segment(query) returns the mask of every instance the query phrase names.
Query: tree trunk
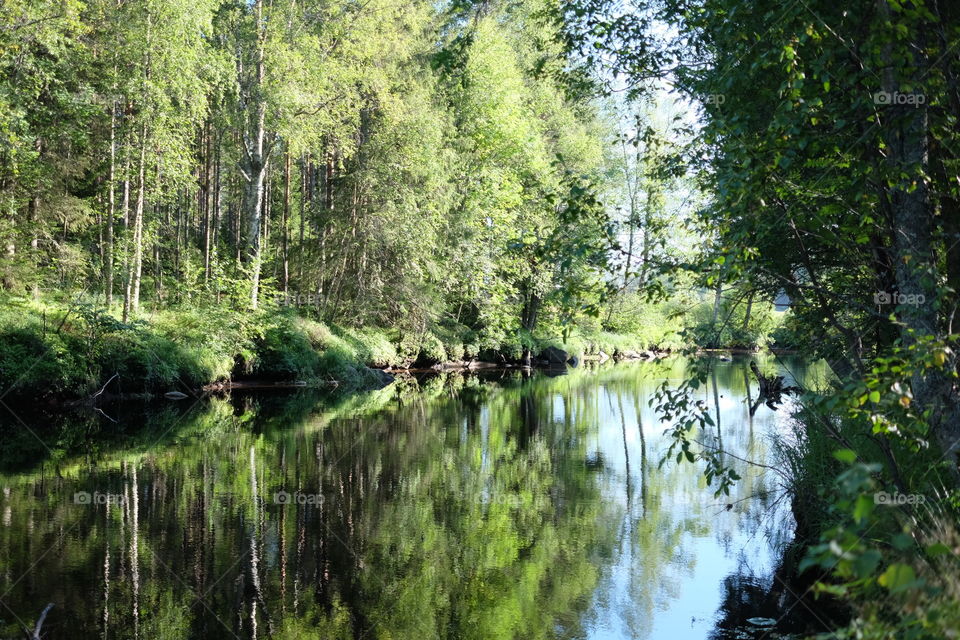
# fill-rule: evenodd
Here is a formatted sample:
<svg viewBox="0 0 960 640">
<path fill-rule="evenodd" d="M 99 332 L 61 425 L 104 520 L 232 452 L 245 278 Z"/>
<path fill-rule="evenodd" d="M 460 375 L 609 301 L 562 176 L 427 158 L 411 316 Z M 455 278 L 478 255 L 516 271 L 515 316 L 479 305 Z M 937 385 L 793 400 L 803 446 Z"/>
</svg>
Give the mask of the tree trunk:
<svg viewBox="0 0 960 640">
<path fill-rule="evenodd" d="M 129 213 L 130 195 L 130 185 L 129 174 L 130 172 L 129 143 L 125 149 L 124 168 L 123 192 L 121 208 L 122 214 L 123 238 L 123 260 L 122 271 L 124 291 L 124 306 L 123 317 L 125 322 L 129 312 L 127 287 L 130 261 L 130 244 L 131 240 L 130 233 L 130 217 Z"/>
<path fill-rule="evenodd" d="M 284 175 L 284 194 L 282 214 L 281 229 L 282 277 L 281 281 L 283 294 L 287 294 L 288 290 L 289 272 L 288 245 L 289 241 L 288 234 L 288 225 L 290 206 L 291 174 L 290 175 L 291 163 L 291 156 L 288 148 L 285 154 Z"/>
<path fill-rule="evenodd" d="M 744 333 L 748 331 L 749 327 L 749 323 L 751 318 L 753 299 L 754 299 L 755 291 L 751 290 L 748 295 L 743 325 L 742 326 L 742 330 Z"/>
<path fill-rule="evenodd" d="M 213 179 L 212 128 L 208 120 L 206 128 L 204 159 L 204 185 L 203 190 L 204 196 L 203 203 L 202 230 L 204 249 L 204 284 L 208 285 L 210 276 L 210 260 L 213 208 L 216 197 L 213 191 Z"/>
<path fill-rule="evenodd" d="M 260 230 L 262 215 L 265 169 L 265 165 L 262 161 L 262 143 L 261 145 L 261 153 L 256 155 L 256 159 L 251 158 L 246 164 L 245 168 L 248 175 L 246 187 L 245 202 L 247 209 L 248 229 L 246 261 L 251 271 L 251 289 L 250 304 L 252 309 L 256 309 L 258 305 L 259 284 L 261 264 L 261 234 Z"/>
<path fill-rule="evenodd" d="M 222 201 L 221 160 L 220 140 L 218 136 L 215 154 L 214 167 L 213 217 L 211 235 L 211 253 L 210 264 L 208 264 L 208 278 L 212 278 L 212 261 L 217 254 L 217 249 L 219 238 L 219 232 L 222 215 Z"/>
<path fill-rule="evenodd" d="M 143 221 L 145 190 L 146 132 L 146 126 L 144 125 L 141 132 L 140 151 L 138 174 L 137 198 L 134 210 L 133 229 L 133 253 L 126 276 L 126 282 L 123 315 L 123 321 L 127 322 L 131 314 L 138 312 L 142 266 L 143 248 Z"/>
<path fill-rule="evenodd" d="M 888 146 L 888 167 L 893 185 L 889 191 L 894 237 L 895 276 L 898 294 L 902 296 L 916 295 L 917 304 L 898 304 L 896 311 L 901 328 L 901 340 L 906 347 L 916 344 L 921 336 L 939 336 L 937 309 L 937 257 L 934 250 L 935 209 L 930 199 L 927 178 L 930 173 L 928 146 L 928 108 L 925 100 L 916 104 L 903 104 L 897 99 L 885 108 L 890 114 L 883 127 Z M 956 455 L 960 441 L 960 418 L 952 390 L 953 385 L 945 370 L 917 371 L 910 382 L 915 401 L 922 409 L 930 411 L 930 425 L 945 455 L 950 458 L 955 473 Z M 928 62 L 924 56 L 926 32 L 932 26 L 924 20 L 914 25 L 915 35 L 909 47 L 914 62 L 909 65 L 916 77 L 898 78 L 899 69 L 889 65 L 884 71 L 883 90 L 892 95 L 900 92 L 901 86 L 909 86 L 913 92 L 921 92 L 924 86 L 915 80 L 925 78 Z M 880 9 L 889 20 L 889 6 L 882 0 Z M 883 53 L 885 59 L 891 59 L 889 46 Z"/>
<path fill-rule="evenodd" d="M 111 111 L 110 138 L 110 161 L 109 172 L 108 209 L 106 223 L 106 247 L 104 261 L 105 289 L 105 303 L 108 311 L 112 305 L 113 297 L 113 287 L 114 229 L 115 205 L 115 177 L 116 143 L 115 137 L 116 127 L 116 117 L 117 101 L 113 100 Z"/>
<path fill-rule="evenodd" d="M 143 219 L 145 192 L 145 170 L 147 142 L 147 124 L 145 120 L 141 125 L 140 140 L 140 152 L 138 172 L 138 190 L 133 223 L 133 256 L 127 273 L 123 314 L 123 322 L 127 321 L 132 313 L 137 313 L 139 306 L 140 280 L 142 271 L 143 231 Z M 146 40 L 146 59 L 144 65 L 144 92 L 150 76 L 150 49 L 152 26 L 151 17 L 148 11 L 147 17 Z"/>
<path fill-rule="evenodd" d="M 253 7 L 256 21 L 255 68 L 252 77 L 241 79 L 247 85 L 244 89 L 248 103 L 253 112 L 247 115 L 250 120 L 244 136 L 244 156 L 242 161 L 246 182 L 245 204 L 247 209 L 248 229 L 246 261 L 251 271 L 250 307 L 257 310 L 261 267 L 261 227 L 263 208 L 264 184 L 267 164 L 266 141 L 266 106 L 263 94 L 264 68 L 264 48 L 265 26 L 262 0 L 256 0 Z"/>
<path fill-rule="evenodd" d="M 306 177 L 307 173 L 308 155 L 301 156 L 300 187 L 300 206 L 299 210 L 300 216 L 299 232 L 298 251 L 299 258 L 298 263 L 298 283 L 302 286 L 304 275 L 305 246 L 304 242 L 305 238 L 305 225 L 307 194 L 307 182 Z"/>
<path fill-rule="evenodd" d="M 713 334 L 710 339 L 709 346 L 714 347 L 718 346 L 720 341 L 720 335 L 721 331 L 718 330 L 717 325 L 718 320 L 722 294 L 722 280 L 720 279 L 718 273 L 718 279 L 714 293 L 715 293 L 713 305 L 711 324 L 711 330 Z"/>
</svg>

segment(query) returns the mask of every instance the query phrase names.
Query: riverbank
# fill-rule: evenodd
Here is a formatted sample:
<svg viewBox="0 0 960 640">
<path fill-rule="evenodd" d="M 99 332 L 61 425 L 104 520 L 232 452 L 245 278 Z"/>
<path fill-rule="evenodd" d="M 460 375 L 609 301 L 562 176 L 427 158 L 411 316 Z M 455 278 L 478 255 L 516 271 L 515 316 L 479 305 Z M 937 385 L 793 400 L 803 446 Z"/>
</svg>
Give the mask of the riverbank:
<svg viewBox="0 0 960 640">
<path fill-rule="evenodd" d="M 74 402 L 114 396 L 181 394 L 224 391 L 237 384 L 290 385 L 358 390 L 380 388 L 392 382 L 392 372 L 429 369 L 478 368 L 489 366 L 554 366 L 588 360 L 655 358 L 662 350 L 641 337 L 608 333 L 579 334 L 566 341 L 526 335 L 494 344 L 480 340 L 476 334 L 464 328 L 429 327 L 417 332 L 375 327 L 355 328 L 330 325 L 298 315 L 291 310 L 234 311 L 221 307 L 172 309 L 146 314 L 123 323 L 119 309 L 111 312 L 88 303 L 67 304 L 29 299 L 7 300 L 0 318 L 0 387 L 7 401 Z"/>
</svg>

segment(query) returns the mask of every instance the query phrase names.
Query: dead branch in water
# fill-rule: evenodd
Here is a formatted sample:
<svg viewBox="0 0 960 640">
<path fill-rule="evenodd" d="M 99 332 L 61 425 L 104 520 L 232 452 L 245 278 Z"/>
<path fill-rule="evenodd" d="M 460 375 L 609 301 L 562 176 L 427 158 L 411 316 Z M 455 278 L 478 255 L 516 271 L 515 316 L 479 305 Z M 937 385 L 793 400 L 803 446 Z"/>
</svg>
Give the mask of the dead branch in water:
<svg viewBox="0 0 960 640">
<path fill-rule="evenodd" d="M 799 387 L 789 386 L 784 386 L 784 377 L 779 375 L 773 376 L 766 376 L 760 372 L 759 368 L 755 361 L 750 361 L 750 368 L 759 383 L 760 389 L 760 393 L 757 399 L 750 408 L 750 414 L 752 417 L 761 403 L 765 404 L 771 409 L 776 410 L 778 405 L 782 402 L 782 395 L 787 394 L 799 394 L 803 391 Z"/>
<path fill-rule="evenodd" d="M 32 632 L 24 626 L 23 629 L 26 640 L 41 640 L 41 632 L 42 626 L 50 610 L 54 607 L 54 603 L 48 603 L 40 615 Z"/>
</svg>

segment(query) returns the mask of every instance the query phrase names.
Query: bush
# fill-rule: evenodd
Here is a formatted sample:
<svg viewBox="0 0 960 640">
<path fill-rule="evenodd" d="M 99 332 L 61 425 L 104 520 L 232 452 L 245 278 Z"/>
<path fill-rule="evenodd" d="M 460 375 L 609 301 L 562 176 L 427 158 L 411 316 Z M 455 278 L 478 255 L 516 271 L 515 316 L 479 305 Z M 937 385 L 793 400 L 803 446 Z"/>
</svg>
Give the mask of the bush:
<svg viewBox="0 0 960 640">
<path fill-rule="evenodd" d="M 427 333 L 422 337 L 418 356 L 416 361 L 418 365 L 433 365 L 447 361 L 446 349 L 440 339 L 435 335 L 431 333 Z"/>
<path fill-rule="evenodd" d="M 712 295 L 701 300 L 691 312 L 684 335 L 692 345 L 707 348 L 761 349 L 773 341 L 773 334 L 782 320 L 782 314 L 775 311 L 773 303 L 756 300 L 750 306 L 749 322 L 745 324 L 747 308 L 746 302 L 739 300 L 735 303 L 725 299 L 718 311 L 716 323 L 713 322 L 713 302 Z"/>
<path fill-rule="evenodd" d="M 461 343 L 450 343 L 452 344 L 445 345 L 445 347 L 449 360 L 456 362 L 464 360 L 466 352 L 465 346 Z"/>
<path fill-rule="evenodd" d="M 286 379 L 306 379 L 318 376 L 321 371 L 321 359 L 318 353 L 314 350 L 308 337 L 296 324 L 284 319 L 278 325 L 267 328 L 262 339 L 258 341 L 257 350 L 258 356 L 254 369 L 255 374 L 262 377 Z"/>
<path fill-rule="evenodd" d="M 400 359 L 396 347 L 385 331 L 373 328 L 351 330 L 350 334 L 357 351 L 358 359 L 374 367 L 384 368 L 399 365 Z"/>
<path fill-rule="evenodd" d="M 397 350 L 384 331 L 370 328 L 366 329 L 346 329 L 335 327 L 329 327 L 325 324 L 303 318 L 296 318 L 296 325 L 318 357 L 315 375 L 327 379 L 334 379 L 349 387 L 377 386 L 377 379 L 374 373 L 366 370 L 366 363 L 375 366 L 390 366 L 398 364 L 400 360 Z"/>
<path fill-rule="evenodd" d="M 70 338 L 53 333 L 42 334 L 37 327 L 18 327 L 0 332 L 0 385 L 13 396 L 29 394 L 34 395 L 58 394 L 73 389 L 85 389 L 90 385 L 92 377 L 77 354 L 76 346 Z"/>
<path fill-rule="evenodd" d="M 786 349 L 797 349 L 802 348 L 805 343 L 804 332 L 800 326 L 795 315 L 788 311 L 781 313 L 776 326 L 771 333 L 771 341 L 776 347 Z"/>
</svg>

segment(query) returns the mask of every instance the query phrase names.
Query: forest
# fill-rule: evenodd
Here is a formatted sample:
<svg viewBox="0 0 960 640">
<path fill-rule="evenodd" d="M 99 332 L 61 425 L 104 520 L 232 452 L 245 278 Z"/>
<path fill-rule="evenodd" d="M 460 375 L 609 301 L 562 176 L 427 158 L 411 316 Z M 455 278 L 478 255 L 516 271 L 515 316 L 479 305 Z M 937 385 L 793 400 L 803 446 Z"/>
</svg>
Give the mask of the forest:
<svg viewBox="0 0 960 640">
<path fill-rule="evenodd" d="M 764 465 L 780 475 L 795 525 L 782 585 L 820 622 L 819 637 L 940 639 L 960 629 L 960 392 L 956 321 L 960 273 L 960 4 L 939 0 L 442 0 L 0 0 L 0 399 L 4 437 L 17 451 L 0 454 L 19 474 L 30 449 L 14 432 L 27 424 L 12 407 L 99 407 L 99 401 L 218 392 L 240 383 L 318 387 L 350 392 L 407 385 L 416 372 L 582 367 L 637 360 L 686 359 L 646 400 L 666 438 L 660 466 L 691 466 L 709 492 L 743 500 L 744 458 L 703 435 L 722 428 L 716 368 L 735 357 L 754 358 L 744 373 L 751 434 L 758 405 L 791 416 Z M 598 510 L 546 525 L 549 508 L 514 486 L 536 520 L 563 566 L 581 565 L 576 553 L 609 553 Z M 531 417 L 546 399 L 516 393 L 520 419 L 504 409 L 498 430 L 519 421 L 517 468 L 546 463 L 525 448 L 547 428 Z M 581 605 L 573 594 L 529 622 L 532 592 L 523 594 L 528 625 L 488 637 L 552 637 L 548 620 Z M 48 420 L 59 444 L 47 449 L 56 465 L 92 447 L 91 426 L 63 428 Z M 361 638 L 345 592 L 324 599 L 324 629 Z M 827 381 L 814 386 L 787 370 L 781 355 L 828 369 Z M 468 637 L 468 620 L 452 617 L 421 637 Z M 568 553 L 552 536 L 570 524 L 592 536 Z M 622 423 L 628 498 L 632 499 L 628 436 Z M 640 401 L 630 397 L 644 451 Z M 575 473 L 579 493 L 603 492 Z M 221 434 L 229 412 L 218 404 L 215 430 Z M 601 573 L 582 578 L 584 594 L 601 581 Z M 267 459 L 276 452 L 253 440 L 248 446 Z M 504 557 L 521 558 L 530 550 L 519 542 Z M 558 579 L 539 564 L 541 586 Z M 234 637 L 257 637 L 253 624 Z M 508 611 L 518 600 L 489 606 Z"/>
<path fill-rule="evenodd" d="M 549 3 L 529 2 L 446 7 L 375 0 L 367 3 L 98 3 L 24 2 L 5 12 L 2 177 L 3 289 L 19 332 L 8 336 L 7 363 L 51 347 L 44 319 L 63 318 L 85 336 L 85 362 L 36 378 L 57 393 L 93 385 L 114 372 L 138 385 L 171 384 L 171 376 L 153 370 L 147 352 L 182 347 L 203 352 L 199 360 L 178 362 L 175 374 L 192 384 L 217 381 L 239 369 L 263 375 L 349 378 L 350 363 L 379 358 L 380 364 L 438 363 L 495 354 L 499 361 L 529 359 L 539 337 L 568 341 L 576 335 L 627 334 L 641 322 L 635 308 L 642 281 L 653 278 L 654 254 L 663 249 L 663 202 L 653 191 L 641 196 L 642 184 L 656 182 L 660 194 L 671 185 L 656 177 L 660 138 L 634 148 L 635 124 L 598 99 L 599 85 L 587 68 L 572 62 Z M 292 333 L 301 345 L 346 342 L 362 350 L 321 365 L 283 342 Z M 665 337 L 651 334 L 629 346 L 645 349 Z M 600 197 L 621 201 L 619 217 Z M 617 292 L 621 303 L 600 308 Z M 125 330 L 144 322 L 139 336 Z M 292 315 L 316 322 L 298 326 Z"/>
</svg>

